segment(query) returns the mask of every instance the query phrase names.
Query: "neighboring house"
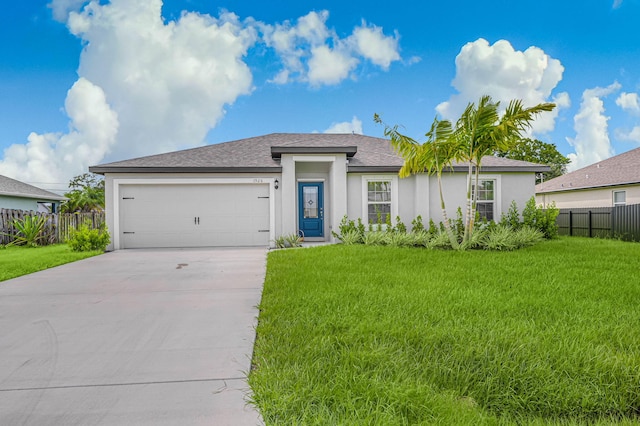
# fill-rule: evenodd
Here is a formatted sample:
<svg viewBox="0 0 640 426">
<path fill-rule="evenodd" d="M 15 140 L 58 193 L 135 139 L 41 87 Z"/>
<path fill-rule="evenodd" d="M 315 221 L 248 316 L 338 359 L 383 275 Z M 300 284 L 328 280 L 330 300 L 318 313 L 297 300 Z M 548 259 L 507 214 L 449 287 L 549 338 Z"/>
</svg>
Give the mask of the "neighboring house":
<svg viewBox="0 0 640 426">
<path fill-rule="evenodd" d="M 67 199 L 57 194 L 47 191 L 25 183 L 0 175 L 0 208 L 41 212 L 57 212 L 61 202 Z"/>
<path fill-rule="evenodd" d="M 537 203 L 546 206 L 554 202 L 557 208 L 606 207 L 623 205 L 640 204 L 640 147 L 632 150 L 539 184 L 536 187 L 536 197 Z"/>
<path fill-rule="evenodd" d="M 423 174 L 400 180 L 397 175 L 404 161 L 393 152 L 389 140 L 353 134 L 271 134 L 262 136 L 89 167 L 89 171 L 105 175 L 106 190 L 106 221 L 112 236 L 111 249 L 153 247 L 236 246 L 268 246 L 276 237 L 301 232 L 307 241 L 334 241 L 332 233 L 345 215 L 352 219 L 362 218 L 365 224 L 389 213 L 393 220 L 398 216 L 408 225 L 419 214 L 426 225 L 431 217 L 438 224 L 442 219 L 436 177 Z M 514 199 L 521 209 L 534 194 L 535 173 L 548 170 L 547 166 L 502 158 L 488 157 L 483 160 L 479 209 L 487 218 L 498 220 Z M 467 166 L 462 164 L 443 174 L 443 179 L 449 215 L 454 218 L 457 206 L 464 207 L 466 198 Z"/>
</svg>

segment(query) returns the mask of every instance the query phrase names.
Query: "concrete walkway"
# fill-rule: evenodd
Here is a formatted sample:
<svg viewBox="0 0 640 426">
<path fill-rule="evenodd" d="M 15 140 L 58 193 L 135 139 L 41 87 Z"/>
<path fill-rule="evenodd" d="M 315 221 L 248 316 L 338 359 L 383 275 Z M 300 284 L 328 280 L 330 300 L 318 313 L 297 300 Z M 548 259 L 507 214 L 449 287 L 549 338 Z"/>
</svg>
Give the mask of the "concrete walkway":
<svg viewBox="0 0 640 426">
<path fill-rule="evenodd" d="M 266 249 L 161 249 L 118 251 L 0 283 L 0 425 L 261 425 L 259 415 L 247 402 L 249 389 L 245 378 L 249 370 L 265 268 Z"/>
</svg>

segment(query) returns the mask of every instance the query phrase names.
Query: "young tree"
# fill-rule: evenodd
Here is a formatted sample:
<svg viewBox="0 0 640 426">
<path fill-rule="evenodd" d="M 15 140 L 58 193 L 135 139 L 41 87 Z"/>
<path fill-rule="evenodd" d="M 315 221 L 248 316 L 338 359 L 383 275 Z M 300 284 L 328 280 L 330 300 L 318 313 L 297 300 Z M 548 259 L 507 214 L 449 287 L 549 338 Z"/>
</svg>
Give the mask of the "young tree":
<svg viewBox="0 0 640 426">
<path fill-rule="evenodd" d="M 519 140 L 508 150 L 498 150 L 494 155 L 501 157 L 547 165 L 551 167 L 551 171 L 542 173 L 542 176 L 536 175 L 536 184 L 565 174 L 567 166 L 570 162 L 568 158 L 560 153 L 557 149 L 556 145 L 552 143 L 546 143 L 537 139 L 524 138 Z"/>
<path fill-rule="evenodd" d="M 61 212 L 65 213 L 99 211 L 104 210 L 105 202 L 105 193 L 104 180 L 97 175 L 90 173 L 85 173 L 75 177 L 70 180 L 69 185 L 70 191 L 64 194 L 68 199 L 61 207 Z"/>
</svg>

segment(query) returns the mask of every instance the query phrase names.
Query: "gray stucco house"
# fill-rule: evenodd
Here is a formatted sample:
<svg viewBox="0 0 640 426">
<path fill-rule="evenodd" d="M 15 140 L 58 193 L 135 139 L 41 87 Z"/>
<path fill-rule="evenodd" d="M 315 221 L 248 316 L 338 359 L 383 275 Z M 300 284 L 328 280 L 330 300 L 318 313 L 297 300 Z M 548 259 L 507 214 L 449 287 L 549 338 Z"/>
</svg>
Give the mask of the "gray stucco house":
<svg viewBox="0 0 640 426">
<path fill-rule="evenodd" d="M 57 212 L 61 202 L 67 199 L 65 197 L 5 176 L 0 175 L 0 208 L 5 209 L 32 211 L 46 211 Z"/>
<path fill-rule="evenodd" d="M 399 216 L 408 224 L 419 214 L 426 223 L 430 217 L 437 223 L 442 220 L 436 178 L 425 174 L 402 179 L 396 176 L 404 161 L 395 154 L 388 140 L 354 134 L 295 134 L 277 133 L 191 149 L 93 166 L 89 171 L 105 175 L 106 193 L 106 221 L 112 236 L 111 249 L 157 247 L 236 246 L 270 246 L 276 237 L 301 232 L 307 241 L 333 241 L 331 231 L 336 229 L 345 214 L 352 219 L 377 220 L 378 213 Z M 548 170 L 546 166 L 503 158 L 487 157 L 483 162 L 479 209 L 487 218 L 498 220 L 514 200 L 522 208 L 534 194 L 536 172 Z M 467 170 L 466 164 L 459 164 L 444 174 L 445 195 L 450 215 L 454 216 L 456 207 L 465 205 Z"/>
</svg>

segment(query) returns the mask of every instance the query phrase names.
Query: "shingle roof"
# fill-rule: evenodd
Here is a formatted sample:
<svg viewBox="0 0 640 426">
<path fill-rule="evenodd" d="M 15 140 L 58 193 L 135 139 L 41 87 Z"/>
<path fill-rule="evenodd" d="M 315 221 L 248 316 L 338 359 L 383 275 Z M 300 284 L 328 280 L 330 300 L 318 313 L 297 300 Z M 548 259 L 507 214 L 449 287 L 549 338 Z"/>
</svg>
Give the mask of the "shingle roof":
<svg viewBox="0 0 640 426">
<path fill-rule="evenodd" d="M 55 201 L 62 201 L 67 199 L 62 196 L 10 178 L 2 175 L 0 175 L 0 195 L 10 196 L 24 198 L 30 198 Z"/>
<path fill-rule="evenodd" d="M 179 151 L 104 164 L 90 167 L 89 170 L 95 173 L 126 172 L 136 173 L 141 172 L 281 172 L 281 165 L 277 157 L 279 152 L 292 148 L 291 152 L 297 151 L 318 153 L 331 151 L 332 147 L 338 151 L 347 153 L 349 160 L 348 170 L 352 172 L 365 171 L 398 171 L 404 162 L 393 150 L 388 140 L 356 134 L 329 134 L 275 133 L 266 135 Z M 493 157 L 486 157 L 483 161 L 483 170 L 506 171 L 546 171 L 548 167 L 520 161 Z M 277 148 L 272 157 L 272 146 Z M 466 167 L 463 163 L 453 168 Z"/>
<path fill-rule="evenodd" d="M 582 189 L 640 183 L 640 147 L 580 169 L 566 174 L 542 183 L 536 186 L 536 193 L 542 193 L 566 191 Z"/>
</svg>

